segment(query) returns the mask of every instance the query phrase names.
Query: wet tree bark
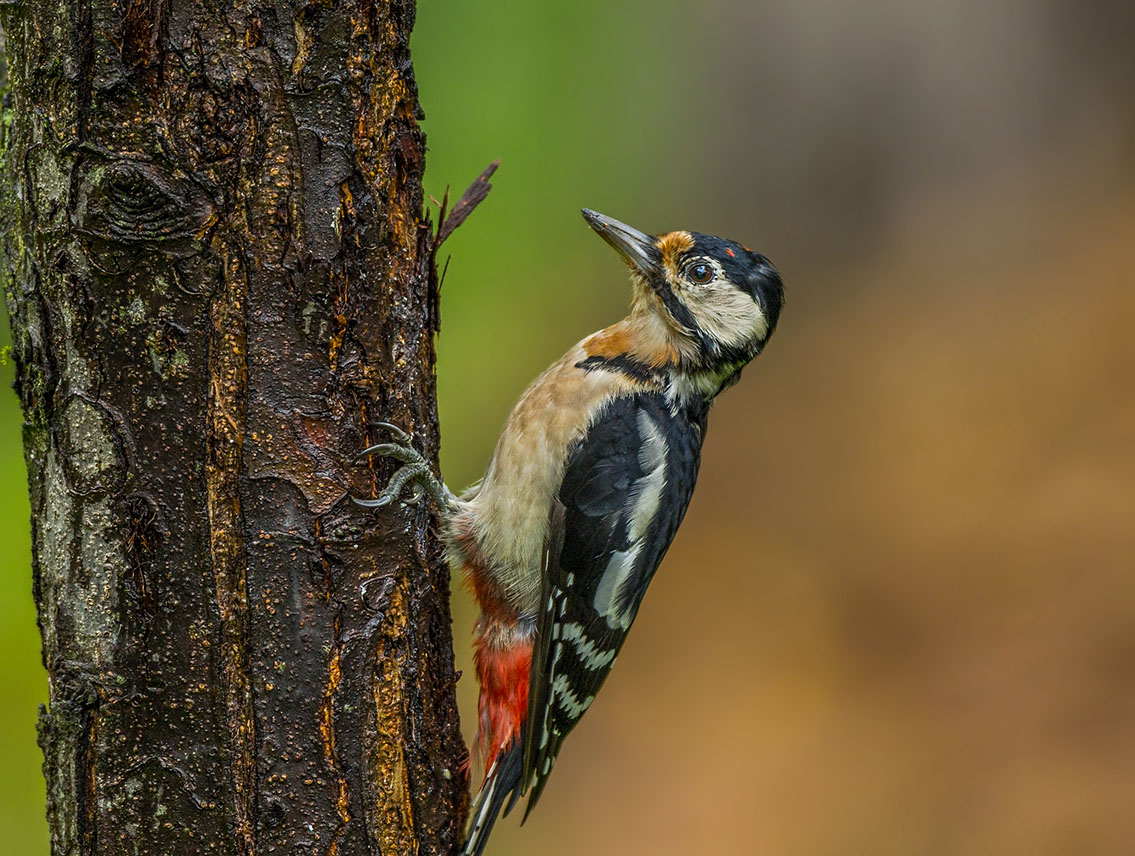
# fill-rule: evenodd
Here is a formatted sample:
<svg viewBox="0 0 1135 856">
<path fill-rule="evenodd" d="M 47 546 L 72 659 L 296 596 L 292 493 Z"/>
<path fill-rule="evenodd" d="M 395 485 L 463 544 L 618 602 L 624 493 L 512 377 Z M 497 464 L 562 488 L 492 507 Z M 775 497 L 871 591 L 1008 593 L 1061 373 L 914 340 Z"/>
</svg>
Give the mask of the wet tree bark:
<svg viewBox="0 0 1135 856">
<path fill-rule="evenodd" d="M 320 2 L 244 0 L 32 0 L 2 6 L 11 88 L 3 114 L 3 267 L 14 336 L 33 517 L 34 585 L 51 695 L 40 724 L 53 854 L 396 854 L 453 852 L 465 796 L 464 750 L 455 705 L 447 575 L 426 505 L 369 512 L 352 505 L 350 495 L 370 495 L 393 472 L 393 463 L 355 464 L 356 451 L 384 437 L 373 423 L 386 419 L 410 430 L 429 457 L 437 453 L 433 337 L 438 321 L 432 232 L 422 213 L 423 136 L 408 47 L 413 0 Z"/>
</svg>

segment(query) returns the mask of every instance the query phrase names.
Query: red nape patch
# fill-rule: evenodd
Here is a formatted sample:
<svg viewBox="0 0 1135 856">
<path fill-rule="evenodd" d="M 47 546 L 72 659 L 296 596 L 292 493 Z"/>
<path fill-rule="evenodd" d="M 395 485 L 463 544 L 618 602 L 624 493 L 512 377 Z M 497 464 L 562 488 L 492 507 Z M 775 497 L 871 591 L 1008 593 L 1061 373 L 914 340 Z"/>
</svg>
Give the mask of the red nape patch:
<svg viewBox="0 0 1135 856">
<path fill-rule="evenodd" d="M 726 247 L 726 251 L 730 257 L 734 257 L 735 259 L 735 254 L 733 250 Z"/>
<path fill-rule="evenodd" d="M 479 625 L 475 645 L 475 662 L 480 685 L 478 733 L 475 750 L 484 756 L 485 771 L 491 767 L 498 754 L 519 736 L 526 718 L 528 698 L 532 645 L 530 641 L 515 643 L 503 649 L 494 646 L 490 640 L 491 632 Z"/>
</svg>

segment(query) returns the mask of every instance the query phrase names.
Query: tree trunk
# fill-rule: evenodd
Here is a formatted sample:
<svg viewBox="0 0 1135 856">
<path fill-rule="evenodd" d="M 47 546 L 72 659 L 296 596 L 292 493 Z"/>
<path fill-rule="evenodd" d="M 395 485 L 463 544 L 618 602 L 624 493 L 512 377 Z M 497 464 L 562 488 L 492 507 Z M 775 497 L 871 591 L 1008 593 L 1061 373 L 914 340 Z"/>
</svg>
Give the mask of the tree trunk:
<svg viewBox="0 0 1135 856">
<path fill-rule="evenodd" d="M 392 462 L 355 463 L 355 453 L 384 436 L 373 424 L 386 419 L 412 431 L 424 453 L 437 459 L 433 337 L 438 321 L 432 233 L 422 214 L 423 134 L 408 49 L 413 3 L 172 0 L 31 0 L 2 6 L 12 90 L 4 112 L 3 250 L 32 504 L 34 583 L 51 702 L 40 723 L 53 854 L 449 854 L 457 844 L 466 783 L 456 707 L 447 574 L 426 504 L 364 512 L 349 497 L 371 495 L 395 469 Z"/>
</svg>

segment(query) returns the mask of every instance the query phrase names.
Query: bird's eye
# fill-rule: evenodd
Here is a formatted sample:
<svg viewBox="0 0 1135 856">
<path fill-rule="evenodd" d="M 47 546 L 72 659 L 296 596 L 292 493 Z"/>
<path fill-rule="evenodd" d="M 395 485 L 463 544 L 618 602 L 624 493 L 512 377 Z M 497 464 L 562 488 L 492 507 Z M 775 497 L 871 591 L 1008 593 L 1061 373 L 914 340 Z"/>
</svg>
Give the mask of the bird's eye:
<svg viewBox="0 0 1135 856">
<path fill-rule="evenodd" d="M 712 266 L 704 262 L 699 262 L 691 265 L 687 268 L 686 273 L 687 277 L 692 281 L 699 284 L 704 284 L 709 282 L 713 277 L 714 272 Z"/>
</svg>

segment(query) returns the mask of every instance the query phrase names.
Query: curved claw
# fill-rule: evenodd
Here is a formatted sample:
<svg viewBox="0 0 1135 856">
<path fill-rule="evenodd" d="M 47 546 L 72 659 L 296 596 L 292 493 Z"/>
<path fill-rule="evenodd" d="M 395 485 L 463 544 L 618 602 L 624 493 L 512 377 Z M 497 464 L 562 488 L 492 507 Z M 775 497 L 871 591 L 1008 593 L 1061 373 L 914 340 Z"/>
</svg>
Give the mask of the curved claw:
<svg viewBox="0 0 1135 856">
<path fill-rule="evenodd" d="M 392 497 L 381 496 L 374 499 L 361 499 L 352 495 L 350 498 L 356 505 L 366 508 L 380 508 L 386 506 L 392 501 Z"/>
<path fill-rule="evenodd" d="M 355 458 L 355 461 L 360 461 L 374 454 L 385 454 L 387 449 L 394 448 L 393 444 L 385 443 L 387 444 L 376 444 L 368 447 L 358 453 Z"/>
<path fill-rule="evenodd" d="M 378 422 L 372 424 L 372 427 L 384 429 L 388 431 L 398 442 L 405 444 L 412 442 L 412 435 L 408 434 L 399 427 L 389 422 Z"/>
<path fill-rule="evenodd" d="M 375 455 L 391 458 L 402 463 L 381 492 L 373 499 L 350 498 L 358 505 L 367 508 L 382 508 L 399 499 L 401 492 L 408 484 L 412 484 L 412 494 L 401 502 L 405 505 L 415 505 L 421 502 L 427 495 L 433 497 L 442 513 L 450 513 L 454 506 L 455 498 L 445 485 L 434 475 L 430 464 L 423 454 L 411 445 L 413 437 L 391 423 L 379 422 L 370 426 L 388 431 L 396 442 L 379 443 L 365 449 L 356 456 L 356 461 Z"/>
<path fill-rule="evenodd" d="M 394 443 L 383 443 L 374 445 L 364 450 L 357 456 L 356 460 L 375 454 L 387 457 L 391 457 L 404 463 L 419 463 L 424 462 L 423 456 L 413 448 Z"/>
<path fill-rule="evenodd" d="M 424 495 L 425 489 L 417 479 L 425 477 L 431 477 L 428 466 L 423 461 L 415 460 L 414 462 L 406 464 L 397 471 L 382 491 L 376 498 L 368 500 L 359 500 L 352 497 L 356 503 L 364 507 L 379 508 L 389 504 L 399 497 L 407 484 L 413 482 L 412 496 L 402 502 L 408 505 L 416 504 Z"/>
</svg>

